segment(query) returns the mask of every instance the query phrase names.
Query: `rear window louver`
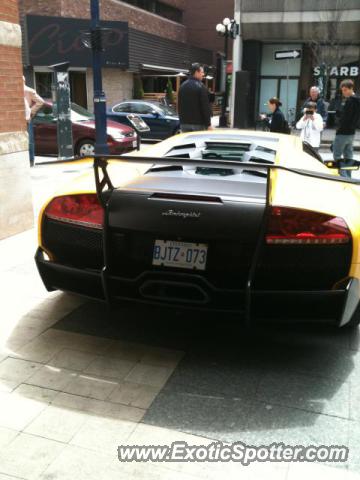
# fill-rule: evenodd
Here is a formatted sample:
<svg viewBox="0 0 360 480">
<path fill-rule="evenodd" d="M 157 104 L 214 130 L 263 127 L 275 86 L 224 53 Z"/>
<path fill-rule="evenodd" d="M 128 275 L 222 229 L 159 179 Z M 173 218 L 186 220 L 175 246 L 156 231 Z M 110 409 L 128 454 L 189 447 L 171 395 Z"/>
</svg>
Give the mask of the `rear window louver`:
<svg viewBox="0 0 360 480">
<path fill-rule="evenodd" d="M 251 144 L 225 143 L 227 142 L 205 142 L 206 148 L 207 151 L 214 150 L 234 150 L 238 152 L 242 152 L 249 151 Z"/>
<path fill-rule="evenodd" d="M 148 198 L 153 199 L 172 200 L 181 201 L 202 202 L 213 203 L 217 203 L 222 204 L 222 201 L 220 197 L 201 195 L 178 194 L 174 193 L 160 193 L 158 192 L 153 194 Z"/>
</svg>

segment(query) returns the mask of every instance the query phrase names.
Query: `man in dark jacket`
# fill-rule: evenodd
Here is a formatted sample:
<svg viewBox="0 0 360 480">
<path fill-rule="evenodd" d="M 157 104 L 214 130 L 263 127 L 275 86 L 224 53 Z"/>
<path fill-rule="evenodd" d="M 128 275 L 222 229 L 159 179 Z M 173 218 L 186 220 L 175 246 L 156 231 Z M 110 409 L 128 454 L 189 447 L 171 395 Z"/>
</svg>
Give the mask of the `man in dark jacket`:
<svg viewBox="0 0 360 480">
<path fill-rule="evenodd" d="M 341 82 L 340 87 L 342 94 L 346 99 L 344 107 L 340 117 L 339 126 L 337 130 L 333 144 L 333 154 L 334 160 L 338 161 L 340 166 L 349 166 L 353 165 L 353 142 L 356 128 L 357 128 L 360 118 L 360 98 L 354 94 L 354 83 L 350 78 Z M 351 170 L 340 169 L 340 175 L 347 177 L 351 177 Z"/>
<path fill-rule="evenodd" d="M 200 64 L 196 63 L 191 66 L 189 78 L 180 86 L 178 97 L 178 110 L 182 132 L 194 131 L 212 129 L 211 124 L 211 109 L 209 99 L 208 92 L 202 81 L 204 74 L 204 69 Z"/>
</svg>

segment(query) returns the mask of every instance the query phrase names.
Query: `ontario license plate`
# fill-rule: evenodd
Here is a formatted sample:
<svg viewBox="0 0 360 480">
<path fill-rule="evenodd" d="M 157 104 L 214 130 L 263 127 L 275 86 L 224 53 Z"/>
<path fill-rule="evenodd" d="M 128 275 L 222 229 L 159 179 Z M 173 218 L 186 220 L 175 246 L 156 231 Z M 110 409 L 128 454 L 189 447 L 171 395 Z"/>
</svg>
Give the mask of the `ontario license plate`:
<svg viewBox="0 0 360 480">
<path fill-rule="evenodd" d="M 153 265 L 171 267 L 183 268 L 190 269 L 205 270 L 206 266 L 208 246 L 206 244 L 182 242 L 176 241 L 156 240 L 154 245 L 153 254 Z"/>
<path fill-rule="evenodd" d="M 132 142 L 133 148 L 137 148 L 137 141 L 136 140 Z"/>
</svg>

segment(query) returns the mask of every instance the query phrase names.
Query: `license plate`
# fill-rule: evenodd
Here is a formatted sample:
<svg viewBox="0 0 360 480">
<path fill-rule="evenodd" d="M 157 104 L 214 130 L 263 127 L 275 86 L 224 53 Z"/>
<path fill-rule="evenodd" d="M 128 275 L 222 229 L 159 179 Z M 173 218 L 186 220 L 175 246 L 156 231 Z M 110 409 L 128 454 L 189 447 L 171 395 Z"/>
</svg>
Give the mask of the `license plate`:
<svg viewBox="0 0 360 480">
<path fill-rule="evenodd" d="M 133 144 L 133 148 L 137 148 L 137 141 L 135 141 L 137 140 L 133 141 L 132 146 Z"/>
<path fill-rule="evenodd" d="M 153 265 L 171 267 L 183 268 L 190 269 L 205 270 L 206 267 L 207 253 L 208 246 L 205 244 L 174 241 L 156 240 L 154 245 L 153 254 Z"/>
</svg>

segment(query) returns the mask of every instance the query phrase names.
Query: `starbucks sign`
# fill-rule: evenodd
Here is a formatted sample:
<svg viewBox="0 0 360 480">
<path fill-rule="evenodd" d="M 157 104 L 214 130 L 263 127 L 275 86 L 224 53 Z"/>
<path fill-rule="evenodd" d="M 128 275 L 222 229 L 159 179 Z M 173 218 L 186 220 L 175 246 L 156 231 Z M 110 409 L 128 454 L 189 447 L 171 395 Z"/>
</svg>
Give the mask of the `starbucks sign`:
<svg viewBox="0 0 360 480">
<path fill-rule="evenodd" d="M 357 65 L 353 65 L 351 66 L 338 66 L 340 67 L 335 66 L 331 67 L 329 75 L 331 77 L 357 77 L 359 74 L 359 66 Z M 313 75 L 316 76 L 320 76 L 321 74 L 321 68 L 320 66 L 316 66 L 313 70 Z"/>
</svg>

